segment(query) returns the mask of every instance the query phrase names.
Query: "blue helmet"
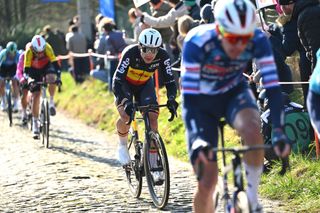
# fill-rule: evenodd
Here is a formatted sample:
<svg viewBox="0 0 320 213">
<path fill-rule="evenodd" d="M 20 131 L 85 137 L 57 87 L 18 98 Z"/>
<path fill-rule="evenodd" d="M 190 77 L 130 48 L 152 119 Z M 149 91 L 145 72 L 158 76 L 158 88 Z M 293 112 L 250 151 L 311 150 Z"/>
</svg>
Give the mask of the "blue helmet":
<svg viewBox="0 0 320 213">
<path fill-rule="evenodd" d="M 17 52 L 17 44 L 15 42 L 11 41 L 9 42 L 8 42 L 6 46 L 6 50 L 10 53 L 13 54 Z"/>
</svg>

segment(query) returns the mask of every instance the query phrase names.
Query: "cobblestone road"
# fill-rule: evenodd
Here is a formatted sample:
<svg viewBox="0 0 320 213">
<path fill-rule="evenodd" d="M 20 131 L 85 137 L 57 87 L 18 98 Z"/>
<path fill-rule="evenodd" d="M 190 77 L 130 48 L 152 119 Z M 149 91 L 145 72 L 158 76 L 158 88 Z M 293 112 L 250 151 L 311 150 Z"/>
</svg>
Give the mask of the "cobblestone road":
<svg viewBox="0 0 320 213">
<path fill-rule="evenodd" d="M 153 205 L 144 181 L 143 191 L 140 199 L 133 198 L 129 192 L 123 171 L 115 158 L 117 139 L 115 135 L 110 135 L 87 126 L 76 120 L 69 118 L 61 113 L 51 119 L 51 142 L 50 149 L 45 149 L 39 141 L 33 140 L 30 131 L 19 125 L 19 121 L 16 116 L 13 127 L 9 127 L 6 115 L 0 112 L 0 212 L 81 212 L 85 211 L 94 212 L 159 212 Z M 189 164 L 170 158 L 171 190 L 169 202 L 164 212 L 191 212 L 191 205 L 195 182 L 195 178 L 192 173 Z M 280 204 L 264 200 L 265 212 L 281 212 L 278 208 Z"/>
</svg>

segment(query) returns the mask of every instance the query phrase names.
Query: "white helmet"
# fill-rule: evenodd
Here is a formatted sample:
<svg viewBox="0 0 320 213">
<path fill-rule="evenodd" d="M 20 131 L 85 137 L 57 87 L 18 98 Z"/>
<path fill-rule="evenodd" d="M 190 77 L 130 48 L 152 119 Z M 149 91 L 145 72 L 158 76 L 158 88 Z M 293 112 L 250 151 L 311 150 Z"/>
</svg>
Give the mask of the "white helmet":
<svg viewBox="0 0 320 213">
<path fill-rule="evenodd" d="M 139 41 L 140 45 L 147 47 L 154 48 L 160 47 L 162 43 L 162 38 L 160 33 L 156 30 L 151 28 L 147 28 L 140 33 L 139 37 Z"/>
<path fill-rule="evenodd" d="M 248 0 L 218 0 L 215 6 L 214 10 L 214 14 L 216 21 L 220 27 L 222 27 L 226 32 L 240 35 L 244 35 L 253 33 L 256 26 L 255 6 Z"/>
<path fill-rule="evenodd" d="M 45 49 L 46 43 L 45 39 L 41 36 L 40 35 L 36 35 L 32 38 L 31 43 L 31 45 L 32 49 L 36 52 L 43 52 Z"/>
</svg>

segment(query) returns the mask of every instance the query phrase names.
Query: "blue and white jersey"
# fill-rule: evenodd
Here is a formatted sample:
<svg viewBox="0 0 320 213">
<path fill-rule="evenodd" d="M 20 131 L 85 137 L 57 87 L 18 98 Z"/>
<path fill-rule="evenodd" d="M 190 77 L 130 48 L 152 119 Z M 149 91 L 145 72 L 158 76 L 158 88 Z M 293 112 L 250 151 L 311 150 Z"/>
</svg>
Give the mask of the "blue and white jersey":
<svg viewBox="0 0 320 213">
<path fill-rule="evenodd" d="M 14 57 L 9 57 L 9 54 L 6 49 L 3 49 L 0 53 L 0 66 L 4 65 L 9 66 L 14 64 L 18 64 L 19 58 L 19 54 L 17 51 Z"/>
<path fill-rule="evenodd" d="M 317 52 L 317 63 L 310 79 L 310 84 L 309 86 L 310 90 L 318 94 L 320 94 L 320 48 Z"/>
<path fill-rule="evenodd" d="M 267 89 L 273 87 L 279 87 L 278 81 L 278 77 L 272 51 L 271 46 L 266 36 L 260 30 L 256 29 L 254 33 L 254 37 L 250 40 L 244 52 L 236 59 L 230 59 L 222 48 L 221 43 L 216 32 L 216 28 L 215 24 L 208 24 L 198 26 L 190 31 L 184 41 L 181 78 L 182 80 L 182 94 L 200 94 L 213 95 L 225 93 L 242 82 L 246 80 L 243 73 L 247 67 L 248 63 L 251 59 L 256 59 L 257 66 L 261 71 L 264 87 Z"/>
</svg>

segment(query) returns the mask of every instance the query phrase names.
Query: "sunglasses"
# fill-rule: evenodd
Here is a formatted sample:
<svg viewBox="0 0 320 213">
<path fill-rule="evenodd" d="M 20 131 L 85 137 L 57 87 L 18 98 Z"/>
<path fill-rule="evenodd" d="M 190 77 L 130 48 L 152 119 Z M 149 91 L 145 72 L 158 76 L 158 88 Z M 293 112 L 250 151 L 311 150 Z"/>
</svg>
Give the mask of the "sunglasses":
<svg viewBox="0 0 320 213">
<path fill-rule="evenodd" d="M 155 48 L 145 47 L 141 47 L 141 51 L 144 53 L 151 52 L 149 53 L 156 54 L 158 52 L 159 48 Z"/>
<path fill-rule="evenodd" d="M 221 36 L 227 40 L 229 44 L 235 45 L 239 43 L 240 42 L 242 44 L 246 44 L 252 39 L 253 35 L 254 34 L 240 35 L 229 33 L 224 31 L 223 28 L 219 27 L 218 30 L 219 34 L 221 34 Z"/>
</svg>

